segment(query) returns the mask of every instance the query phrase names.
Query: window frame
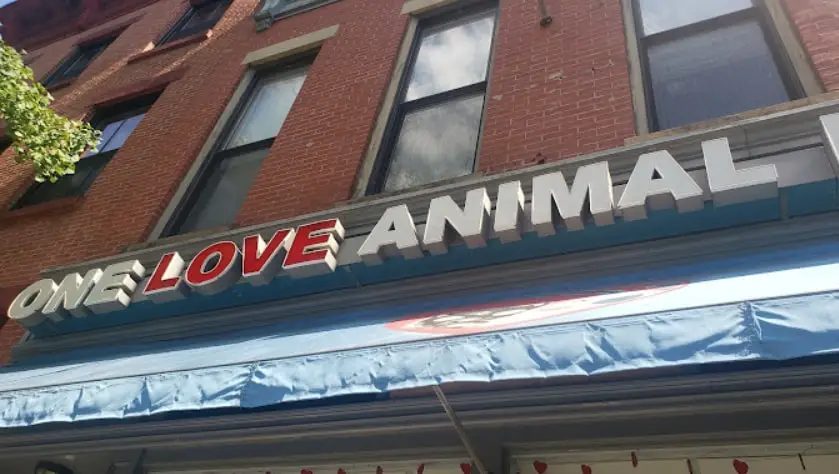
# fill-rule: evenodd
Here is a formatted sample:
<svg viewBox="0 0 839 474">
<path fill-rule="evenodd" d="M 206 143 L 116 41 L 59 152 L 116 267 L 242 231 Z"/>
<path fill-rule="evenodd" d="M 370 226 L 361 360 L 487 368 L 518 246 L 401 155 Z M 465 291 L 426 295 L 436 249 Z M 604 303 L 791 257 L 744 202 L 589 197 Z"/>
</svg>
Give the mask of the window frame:
<svg viewBox="0 0 839 474">
<path fill-rule="evenodd" d="M 788 102 L 806 97 L 806 91 L 775 25 L 764 1 L 760 0 L 751 0 L 752 7 L 739 10 L 647 35 L 644 31 L 643 15 L 639 0 L 625 0 L 629 3 L 634 29 L 644 100 L 643 105 L 646 117 L 646 132 L 651 133 L 661 132 L 669 129 L 660 127 L 656 108 L 649 56 L 649 50 L 651 46 L 663 44 L 688 38 L 694 35 L 754 21 L 758 23 L 789 98 Z M 707 120 L 720 119 L 728 115 L 721 115 Z M 692 125 L 688 123 L 674 128 L 679 128 Z"/>
<path fill-rule="evenodd" d="M 77 170 L 80 164 L 91 165 L 91 172 L 80 185 L 67 194 L 49 199 L 32 202 L 28 202 L 38 190 L 54 183 L 44 182 L 35 182 L 26 189 L 23 194 L 12 203 L 10 210 L 15 210 L 45 203 L 58 199 L 70 197 L 80 197 L 84 195 L 93 183 L 122 147 L 105 152 L 100 152 L 82 157 L 76 164 Z M 90 123 L 97 129 L 103 129 L 110 124 L 143 114 L 148 114 L 159 96 L 160 92 L 142 96 L 129 101 L 111 106 L 96 112 Z M 132 132 L 141 125 L 142 119 Z M 130 134 L 126 139 L 130 138 Z"/>
<path fill-rule="evenodd" d="M 213 140 L 213 144 L 206 156 L 203 160 L 180 201 L 159 236 L 165 238 L 195 232 L 199 232 L 206 229 L 183 231 L 183 227 L 201 196 L 202 185 L 211 177 L 213 171 L 226 161 L 261 149 L 270 150 L 282 128 L 275 136 L 227 149 L 223 148 L 233 130 L 238 124 L 258 89 L 260 84 L 264 78 L 300 69 L 310 68 L 319 52 L 319 47 L 290 57 L 280 63 L 253 69 L 253 75 L 250 79 L 244 91 L 233 108 L 231 113 L 218 134 Z"/>
<path fill-rule="evenodd" d="M 188 8 L 155 44 L 156 48 L 157 47 L 202 33 L 212 29 L 225 14 L 230 5 L 232 0 L 208 0 L 197 6 L 190 4 Z M 186 34 L 182 34 L 182 29 L 196 13 L 196 9 L 211 4 L 218 4 L 224 6 L 221 13 L 212 25 L 198 29 L 194 31 L 188 30 Z"/>
<path fill-rule="evenodd" d="M 477 0 L 464 3 L 459 3 L 438 9 L 419 16 L 418 21 L 405 62 L 407 66 L 402 73 L 377 153 L 363 194 L 369 196 L 383 193 L 395 149 L 406 115 L 412 112 L 477 95 L 482 91 L 484 96 L 471 174 L 476 169 L 478 155 L 480 148 L 493 63 L 500 13 L 498 1 Z M 408 90 L 422 41 L 423 33 L 428 30 L 471 17 L 476 17 L 489 12 L 493 13 L 493 31 L 490 41 L 486 75 L 483 81 L 430 95 L 409 101 L 404 101 Z M 392 192 L 403 192 L 413 188 L 408 188 Z"/>
<path fill-rule="evenodd" d="M 80 77 L 93 63 L 119 36 L 119 34 L 102 37 L 87 41 L 83 43 L 75 45 L 73 51 L 62 60 L 53 72 L 52 72 L 44 79 L 42 83 L 44 87 L 49 88 Z M 65 76 L 66 72 L 81 59 L 83 52 L 89 48 L 93 48 L 101 46 L 101 49 L 89 60 L 87 64 L 78 74 L 71 76 Z"/>
<path fill-rule="evenodd" d="M 312 10 L 337 2 L 338 0 L 308 0 L 298 5 L 291 7 L 288 6 L 289 2 L 294 2 L 298 0 L 282 0 L 277 4 L 271 7 L 267 7 L 267 1 L 262 0 L 258 8 L 253 15 L 253 19 L 255 23 L 258 32 L 266 30 L 274 23 L 281 19 Z"/>
</svg>

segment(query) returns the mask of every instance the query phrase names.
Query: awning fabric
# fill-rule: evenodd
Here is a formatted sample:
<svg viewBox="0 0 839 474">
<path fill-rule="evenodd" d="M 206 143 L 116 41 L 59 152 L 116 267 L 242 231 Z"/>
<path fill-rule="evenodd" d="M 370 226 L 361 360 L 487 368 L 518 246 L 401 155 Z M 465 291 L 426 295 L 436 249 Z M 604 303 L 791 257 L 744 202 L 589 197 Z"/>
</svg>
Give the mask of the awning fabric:
<svg viewBox="0 0 839 474">
<path fill-rule="evenodd" d="M 88 355 L 84 361 L 8 369 L 0 374 L 0 427 L 19 427 L 51 422 L 132 418 L 173 411 L 265 406 L 285 402 L 422 387 L 448 382 L 476 382 L 598 374 L 637 369 L 751 360 L 782 360 L 839 352 L 839 262 L 806 267 L 692 282 L 668 279 L 662 283 L 571 291 L 568 287 L 550 286 L 396 308 L 352 312 L 305 323 L 287 323 L 232 335 L 221 341 L 158 343 Z"/>
</svg>

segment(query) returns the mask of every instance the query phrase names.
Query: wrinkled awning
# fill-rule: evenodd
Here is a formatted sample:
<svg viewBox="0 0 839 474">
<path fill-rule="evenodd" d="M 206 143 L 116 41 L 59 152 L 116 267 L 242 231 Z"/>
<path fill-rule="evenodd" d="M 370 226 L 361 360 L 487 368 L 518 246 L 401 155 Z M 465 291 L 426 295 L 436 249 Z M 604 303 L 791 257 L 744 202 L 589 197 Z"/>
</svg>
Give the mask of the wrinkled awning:
<svg viewBox="0 0 839 474">
<path fill-rule="evenodd" d="M 164 412 L 232 407 L 259 407 L 285 402 L 431 386 L 447 382 L 476 382 L 598 374 L 637 369 L 750 360 L 784 360 L 839 351 L 839 262 L 693 282 L 662 278 L 662 283 L 607 288 L 594 292 L 549 285 L 497 294 L 479 303 L 473 298 L 384 310 L 353 311 L 308 322 L 286 323 L 230 335 L 220 341 L 156 343 L 88 358 L 84 361 L 33 368 L 12 368 L 0 373 L 0 427 L 17 427 L 52 422 L 132 418 Z"/>
</svg>

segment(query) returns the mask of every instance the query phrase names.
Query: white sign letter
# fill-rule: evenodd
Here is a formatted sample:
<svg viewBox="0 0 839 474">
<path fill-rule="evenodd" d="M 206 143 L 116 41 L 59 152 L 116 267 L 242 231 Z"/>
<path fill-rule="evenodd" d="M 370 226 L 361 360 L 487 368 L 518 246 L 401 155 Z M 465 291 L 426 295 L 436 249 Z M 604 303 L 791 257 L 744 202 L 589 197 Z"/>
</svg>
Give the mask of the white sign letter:
<svg viewBox="0 0 839 474">
<path fill-rule="evenodd" d="M 532 206 L 532 222 L 539 236 L 555 235 L 558 224 L 557 220 L 561 219 L 565 227 L 571 231 L 583 229 L 585 224 L 583 212 L 591 213 L 596 224 L 600 226 L 614 224 L 614 202 L 612 181 L 607 162 L 579 167 L 570 191 L 563 174 L 559 172 L 535 177 L 533 181 Z M 589 202 L 589 209 L 584 209 L 587 197 Z"/>
<path fill-rule="evenodd" d="M 661 200 L 661 205 L 652 206 L 656 208 L 672 207 L 674 203 L 679 212 L 689 212 L 704 209 L 703 190 L 666 150 L 645 154 L 640 157 L 631 175 L 618 205 L 625 221 L 644 220 L 647 216 L 647 199 L 656 200 Z"/>
<path fill-rule="evenodd" d="M 436 198 L 431 201 L 424 234 L 423 242 L 426 248 L 434 255 L 439 255 L 447 253 L 448 247 L 455 238 L 455 234 L 461 236 L 469 248 L 478 248 L 485 247 L 487 242 L 488 225 L 491 208 L 491 202 L 484 187 L 467 192 L 465 207 L 461 209 L 449 195 Z"/>
<path fill-rule="evenodd" d="M 374 265 L 381 264 L 387 256 L 400 254 L 406 259 L 415 259 L 423 257 L 415 225 L 407 205 L 402 205 L 387 209 L 357 252 L 366 265 Z"/>
<path fill-rule="evenodd" d="M 494 219 L 494 231 L 496 235 L 502 243 L 509 243 L 521 240 L 521 236 L 523 229 L 523 222 L 525 198 L 520 181 L 515 181 L 501 184 L 498 189 L 495 214 Z"/>
<path fill-rule="evenodd" d="M 84 307 L 83 302 L 90 292 L 94 285 L 98 283 L 104 273 L 99 269 L 91 269 L 83 279 L 79 273 L 73 273 L 65 276 L 55 293 L 45 306 L 43 311 L 44 315 L 53 320 L 60 320 L 66 318 L 68 313 L 75 317 L 86 317 L 91 313 Z"/>
<path fill-rule="evenodd" d="M 86 299 L 84 304 L 95 314 L 102 314 L 127 308 L 131 300 L 131 295 L 145 275 L 145 267 L 137 260 L 130 261 L 111 265 L 105 268 L 103 274 Z"/>
<path fill-rule="evenodd" d="M 702 142 L 702 146 L 710 190 L 715 206 L 721 206 L 762 199 L 766 199 L 778 196 L 778 174 L 775 166 L 771 164 L 736 170 L 727 137 L 714 140 Z"/>
<path fill-rule="evenodd" d="M 45 320 L 41 310 L 47 303 L 54 293 L 57 287 L 54 281 L 49 279 L 45 279 L 36 282 L 30 285 L 25 289 L 14 299 L 9 308 L 7 314 L 9 318 L 16 321 L 23 326 L 29 328 L 34 327 L 40 324 Z"/>
</svg>

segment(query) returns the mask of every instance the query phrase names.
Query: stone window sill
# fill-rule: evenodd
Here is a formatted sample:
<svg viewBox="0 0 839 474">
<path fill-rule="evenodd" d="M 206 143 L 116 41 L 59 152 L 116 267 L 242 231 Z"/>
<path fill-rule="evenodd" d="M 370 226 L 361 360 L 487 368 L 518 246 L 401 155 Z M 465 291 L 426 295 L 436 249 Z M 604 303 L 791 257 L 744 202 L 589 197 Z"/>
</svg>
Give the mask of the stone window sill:
<svg viewBox="0 0 839 474">
<path fill-rule="evenodd" d="M 372 194 L 367 194 L 343 201 L 335 203 L 333 207 L 342 207 L 347 205 L 375 201 L 393 199 L 402 199 L 418 193 L 420 194 L 432 190 L 436 190 L 447 186 L 460 184 L 472 181 L 479 182 L 485 175 L 482 171 L 478 170 L 470 174 L 453 178 L 449 178 L 413 187 L 392 191 L 388 191 Z"/>
<path fill-rule="evenodd" d="M 52 92 L 61 89 L 65 88 L 73 84 L 77 79 L 75 76 L 74 78 L 70 78 L 50 85 L 46 87 L 47 91 Z"/>
<path fill-rule="evenodd" d="M 152 49 L 138 53 L 130 57 L 127 61 L 129 64 L 162 54 L 182 47 L 201 42 L 208 39 L 212 36 L 212 30 L 206 30 L 206 31 L 158 46 Z"/>
<path fill-rule="evenodd" d="M 726 126 L 740 121 L 774 113 L 780 112 L 839 99 L 839 91 L 797 100 L 735 114 L 679 127 L 627 138 L 624 143 L 628 145 L 635 145 L 699 131 L 705 131 Z"/>
<path fill-rule="evenodd" d="M 27 217 L 45 215 L 60 211 L 69 211 L 77 209 L 85 199 L 80 196 L 70 196 L 24 207 L 18 209 L 8 210 L 4 212 L 0 212 L 0 222 Z"/>
</svg>

